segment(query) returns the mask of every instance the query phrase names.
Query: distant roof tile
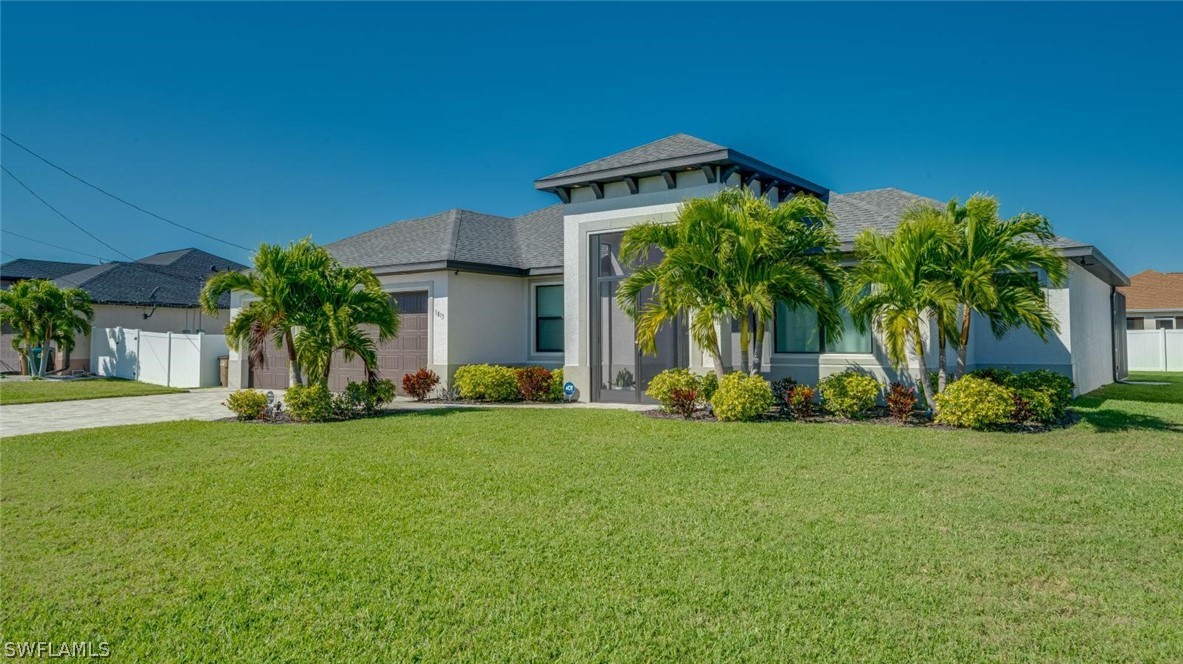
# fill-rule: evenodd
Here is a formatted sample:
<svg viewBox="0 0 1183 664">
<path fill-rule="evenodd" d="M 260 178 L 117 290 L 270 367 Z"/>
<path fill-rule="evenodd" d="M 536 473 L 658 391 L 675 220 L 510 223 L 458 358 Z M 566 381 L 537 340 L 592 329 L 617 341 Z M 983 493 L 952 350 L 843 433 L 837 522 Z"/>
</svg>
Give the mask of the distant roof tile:
<svg viewBox="0 0 1183 664">
<path fill-rule="evenodd" d="M 1143 310 L 1172 310 L 1183 309 L 1183 272 L 1171 272 L 1165 273 L 1152 270 L 1147 270 L 1134 275 L 1130 279 L 1130 286 L 1118 288 L 1126 297 L 1126 311 Z"/>
<path fill-rule="evenodd" d="M 0 279 L 51 279 L 87 268 L 93 264 L 52 261 L 20 258 L 0 264 Z"/>
</svg>

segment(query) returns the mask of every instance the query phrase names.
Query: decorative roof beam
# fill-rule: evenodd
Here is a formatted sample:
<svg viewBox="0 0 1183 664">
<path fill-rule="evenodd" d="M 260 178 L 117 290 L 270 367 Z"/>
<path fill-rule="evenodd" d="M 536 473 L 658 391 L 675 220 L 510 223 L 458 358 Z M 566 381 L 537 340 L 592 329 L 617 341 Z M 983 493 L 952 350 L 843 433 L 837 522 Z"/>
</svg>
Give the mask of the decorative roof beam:
<svg viewBox="0 0 1183 664">
<path fill-rule="evenodd" d="M 676 179 L 674 171 L 664 170 L 661 173 L 667 185 L 667 189 L 672 189 L 676 188 Z"/>
<path fill-rule="evenodd" d="M 738 172 L 740 167 L 737 165 L 728 165 L 721 170 L 719 179 L 722 184 L 726 184 L 732 176 Z"/>
<path fill-rule="evenodd" d="M 560 199 L 562 203 L 567 204 L 571 202 L 570 190 L 566 187 L 555 187 L 554 192 Z"/>
<path fill-rule="evenodd" d="M 741 180 L 743 185 L 750 188 L 753 182 L 759 182 L 759 173 L 752 171 L 741 175 Z"/>
<path fill-rule="evenodd" d="M 604 198 L 604 192 L 602 183 L 592 181 L 594 182 L 589 183 L 589 186 L 598 200 Z"/>
<path fill-rule="evenodd" d="M 630 194 L 637 194 L 639 190 L 638 178 L 629 176 L 622 178 L 629 190 Z"/>
<path fill-rule="evenodd" d="M 716 166 L 710 165 L 704 165 L 700 167 L 705 176 L 708 183 L 715 183 L 718 178 L 718 170 Z"/>
</svg>

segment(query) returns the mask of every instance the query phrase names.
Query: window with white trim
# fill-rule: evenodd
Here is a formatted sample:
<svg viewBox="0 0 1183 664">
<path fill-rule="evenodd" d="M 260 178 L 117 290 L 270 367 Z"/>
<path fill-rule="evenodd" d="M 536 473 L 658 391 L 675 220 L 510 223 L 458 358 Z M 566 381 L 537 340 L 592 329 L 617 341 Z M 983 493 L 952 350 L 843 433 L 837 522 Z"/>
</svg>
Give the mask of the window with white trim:
<svg viewBox="0 0 1183 664">
<path fill-rule="evenodd" d="M 563 284 L 536 286 L 534 290 L 535 296 L 534 310 L 535 318 L 534 351 L 540 353 L 564 352 Z"/>
</svg>

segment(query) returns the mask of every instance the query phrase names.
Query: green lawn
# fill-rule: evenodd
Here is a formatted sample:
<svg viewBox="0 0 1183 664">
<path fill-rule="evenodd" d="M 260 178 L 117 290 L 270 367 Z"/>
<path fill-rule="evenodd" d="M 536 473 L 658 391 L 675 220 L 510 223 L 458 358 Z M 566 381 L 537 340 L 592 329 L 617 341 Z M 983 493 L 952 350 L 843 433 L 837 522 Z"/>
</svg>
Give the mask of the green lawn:
<svg viewBox="0 0 1183 664">
<path fill-rule="evenodd" d="M 19 380 L 6 379 L 0 380 L 0 405 L 35 403 L 160 394 L 178 393 L 186 390 L 115 378 L 96 378 L 66 381 L 56 380 Z"/>
<path fill-rule="evenodd" d="M 0 640 L 108 640 L 116 659 L 236 661 L 520 660 L 829 661 L 1181 661 L 1183 649 L 1183 379 L 1163 388 L 1114 386 L 1081 401 L 1083 420 L 1073 428 L 1039 435 L 963 432 L 864 425 L 686 423 L 619 411 L 522 409 L 442 410 L 348 423 L 299 426 L 179 423 L 3 439 Z"/>
</svg>

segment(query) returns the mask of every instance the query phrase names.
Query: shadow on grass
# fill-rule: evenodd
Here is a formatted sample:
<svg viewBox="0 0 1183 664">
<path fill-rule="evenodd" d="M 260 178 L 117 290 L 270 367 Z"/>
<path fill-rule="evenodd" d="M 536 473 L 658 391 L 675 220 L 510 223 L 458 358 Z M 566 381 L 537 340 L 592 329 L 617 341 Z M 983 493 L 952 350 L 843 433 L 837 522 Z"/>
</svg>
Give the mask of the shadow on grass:
<svg viewBox="0 0 1183 664">
<path fill-rule="evenodd" d="M 1183 424 L 1164 419 L 1153 415 L 1134 413 L 1118 409 L 1102 407 L 1106 398 L 1089 396 L 1078 399 L 1074 405 L 1080 420 L 1093 426 L 1097 431 L 1106 433 L 1137 430 L 1154 431 L 1163 431 L 1183 433 Z"/>
<path fill-rule="evenodd" d="M 407 408 L 394 408 L 385 410 L 366 419 L 378 419 L 396 417 L 418 416 L 439 417 L 467 413 L 491 412 L 491 408 L 464 406 L 460 407 Z"/>
</svg>

